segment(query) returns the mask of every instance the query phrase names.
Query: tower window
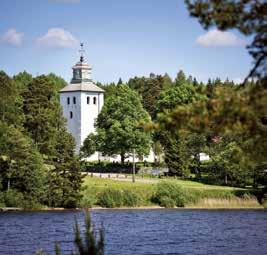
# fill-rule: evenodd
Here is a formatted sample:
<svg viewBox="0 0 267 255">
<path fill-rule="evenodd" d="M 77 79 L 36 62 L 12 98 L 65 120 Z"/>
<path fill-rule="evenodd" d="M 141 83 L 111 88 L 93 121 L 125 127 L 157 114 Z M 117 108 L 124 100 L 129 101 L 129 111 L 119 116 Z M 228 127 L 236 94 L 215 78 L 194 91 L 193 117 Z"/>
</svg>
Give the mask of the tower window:
<svg viewBox="0 0 267 255">
<path fill-rule="evenodd" d="M 87 104 L 90 104 L 90 98 L 91 97 L 87 96 Z"/>
<path fill-rule="evenodd" d="M 70 98 L 68 96 L 67 101 L 68 106 L 70 103 Z"/>
<path fill-rule="evenodd" d="M 76 104 L 76 97 L 73 97 L 73 104 Z"/>
<path fill-rule="evenodd" d="M 96 103 L 97 100 L 95 96 L 93 99 L 93 104 L 97 104 Z"/>
<path fill-rule="evenodd" d="M 70 111 L 70 119 L 74 118 L 73 117 L 73 113 L 74 112 Z"/>
</svg>

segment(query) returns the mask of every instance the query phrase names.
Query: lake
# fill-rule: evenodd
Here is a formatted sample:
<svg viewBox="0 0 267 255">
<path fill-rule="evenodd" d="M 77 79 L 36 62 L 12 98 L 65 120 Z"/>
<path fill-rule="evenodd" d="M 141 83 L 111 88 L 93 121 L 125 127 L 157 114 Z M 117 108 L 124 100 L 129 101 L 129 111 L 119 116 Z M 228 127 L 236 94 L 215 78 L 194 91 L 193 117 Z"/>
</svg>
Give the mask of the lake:
<svg viewBox="0 0 267 255">
<path fill-rule="evenodd" d="M 214 254 L 218 255 L 237 254 L 250 254 L 254 255 L 261 254 L 267 254 L 267 213 L 263 210 L 206 210 L 174 209 L 158 209 L 156 210 L 93 210 L 91 214 L 93 223 L 98 229 L 103 224 L 105 229 L 106 255 L 113 255 L 123 254 L 124 255 L 141 254 L 145 255 L 154 254 Z M 35 251 L 41 248 L 48 254 L 54 254 L 54 242 L 60 242 L 64 254 L 70 254 L 72 248 L 74 217 L 77 217 L 78 222 L 84 226 L 84 213 L 80 211 L 55 211 L 53 212 L 18 212 L 0 213 L 0 255 L 15 254 L 25 255 L 35 254 Z"/>
</svg>

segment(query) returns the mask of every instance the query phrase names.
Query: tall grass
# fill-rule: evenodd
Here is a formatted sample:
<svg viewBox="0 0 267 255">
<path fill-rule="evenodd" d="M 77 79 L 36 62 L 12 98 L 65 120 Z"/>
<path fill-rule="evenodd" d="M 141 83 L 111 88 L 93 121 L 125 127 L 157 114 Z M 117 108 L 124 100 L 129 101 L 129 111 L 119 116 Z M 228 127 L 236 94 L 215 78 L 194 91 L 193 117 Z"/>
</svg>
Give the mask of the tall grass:
<svg viewBox="0 0 267 255">
<path fill-rule="evenodd" d="M 224 188 L 215 186 L 210 186 L 203 188 L 202 184 L 198 185 L 190 182 L 189 185 L 183 184 L 187 181 L 163 180 L 155 184 L 147 183 L 135 183 L 120 181 L 116 181 L 108 179 L 94 178 L 90 178 L 86 183 L 83 199 L 81 203 L 81 207 L 88 207 L 99 206 L 108 208 L 121 207 L 155 206 L 156 205 L 163 207 L 187 207 L 210 208 L 255 208 L 260 206 L 255 196 L 245 189 L 232 189 L 228 187 Z"/>
</svg>

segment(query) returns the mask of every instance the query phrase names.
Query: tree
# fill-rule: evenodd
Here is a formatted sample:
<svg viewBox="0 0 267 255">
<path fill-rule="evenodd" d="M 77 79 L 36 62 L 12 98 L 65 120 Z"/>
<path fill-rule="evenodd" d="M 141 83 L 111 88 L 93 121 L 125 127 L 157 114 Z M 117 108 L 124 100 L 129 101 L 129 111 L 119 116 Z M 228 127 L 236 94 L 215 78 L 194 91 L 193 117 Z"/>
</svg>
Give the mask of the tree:
<svg viewBox="0 0 267 255">
<path fill-rule="evenodd" d="M 24 117 L 21 109 L 22 105 L 22 100 L 20 96 L 19 97 L 19 92 L 18 88 L 13 80 L 2 71 L 0 71 L 0 118 L 2 122 L 4 122 L 8 124 L 12 124 L 16 126 L 21 126 Z"/>
<path fill-rule="evenodd" d="M 181 69 L 177 74 L 176 78 L 175 79 L 175 84 L 177 85 L 181 85 L 185 83 L 186 83 L 186 77 L 183 71 Z"/>
<path fill-rule="evenodd" d="M 65 121 L 63 117 L 61 107 L 58 100 L 57 90 L 62 82 L 60 78 L 58 84 L 54 81 L 58 79 L 56 76 L 51 74 L 48 76 L 40 76 L 33 79 L 32 83 L 29 84 L 27 90 L 23 93 L 24 99 L 24 104 L 25 122 L 24 126 L 27 132 L 34 142 L 40 152 L 43 156 L 46 165 L 48 178 L 46 185 L 48 191 L 47 196 L 46 203 L 53 206 L 75 207 L 80 198 L 80 194 L 82 179 L 80 168 L 80 164 L 74 153 L 75 144 L 74 139 L 66 130 L 65 125 Z"/>
<path fill-rule="evenodd" d="M 187 132 L 188 133 L 184 134 L 186 138 L 185 145 L 185 149 L 187 153 L 187 154 L 191 160 L 191 165 L 194 169 L 194 171 L 198 178 L 201 178 L 201 170 L 200 153 L 202 153 L 205 151 L 207 143 L 207 138 L 205 134 L 203 134 Z"/>
<path fill-rule="evenodd" d="M 267 38 L 266 25 L 267 10 L 265 1 L 259 0 L 184 0 L 191 15 L 191 16 L 196 17 L 204 28 L 208 28 L 212 26 L 216 26 L 221 30 L 226 30 L 235 28 L 245 35 L 249 36 L 254 36 L 253 42 L 248 47 L 249 52 L 255 60 L 254 66 L 245 80 L 243 84 L 247 82 L 248 78 L 256 75 L 260 78 L 266 77 Z"/>
<path fill-rule="evenodd" d="M 89 157 L 95 153 L 96 151 L 100 150 L 100 147 L 97 140 L 97 136 L 95 134 L 91 133 L 86 138 L 83 143 L 83 145 L 80 150 L 80 156 L 81 158 L 85 158 Z"/>
<path fill-rule="evenodd" d="M 247 159 L 243 151 L 236 141 L 227 141 L 227 139 L 221 139 L 220 141 L 216 142 L 211 146 L 209 154 L 211 158 L 210 168 L 212 169 L 210 174 L 214 176 L 217 180 L 223 179 L 225 185 L 228 185 L 230 180 L 232 185 L 243 185 L 248 183 L 248 179 L 252 177 L 251 164 Z"/>
<path fill-rule="evenodd" d="M 47 155 L 53 155 L 53 151 L 55 147 L 56 133 L 57 129 L 60 124 L 58 122 L 60 116 L 61 116 L 60 107 L 59 103 L 56 97 L 55 84 L 46 76 L 42 75 L 33 79 L 32 83 L 29 84 L 27 90 L 23 94 L 24 100 L 24 104 L 23 108 L 25 116 L 25 122 L 24 126 L 29 135 L 37 146 L 40 152 Z M 62 121 L 63 121 L 63 117 L 61 117 Z"/>
<path fill-rule="evenodd" d="M 22 134 L 19 130 L 0 121 L 0 153 L 1 157 L 0 164 L 0 179 L 2 182 L 2 186 L 4 190 L 11 189 L 22 193 L 29 207 L 37 203 L 41 203 L 44 195 L 44 185 L 45 177 L 42 158 L 30 139 Z"/>
<path fill-rule="evenodd" d="M 166 73 L 165 73 L 163 77 L 163 88 L 165 89 L 171 87 L 173 84 L 173 82 L 170 76 Z"/>
<path fill-rule="evenodd" d="M 182 135 L 171 131 L 167 128 L 161 126 L 161 128 L 157 131 L 155 136 L 159 139 L 163 148 L 165 156 L 165 161 L 169 169 L 170 174 L 177 175 L 185 177 L 189 175 L 189 159 L 191 155 L 188 152 L 186 148 L 186 138 Z M 161 93 L 157 102 L 156 109 L 157 115 L 159 119 L 166 114 L 174 110 L 177 106 L 189 104 L 201 98 L 201 96 L 195 92 L 195 88 L 193 84 L 189 84 L 184 75 L 180 74 L 179 79 L 177 78 L 175 86 L 173 86 L 165 90 Z"/>
<path fill-rule="evenodd" d="M 117 85 L 119 85 L 123 84 L 123 82 L 121 78 L 119 78 Z"/>
<path fill-rule="evenodd" d="M 28 85 L 32 82 L 33 78 L 32 75 L 25 71 L 19 73 L 18 74 L 13 76 L 13 80 L 16 82 L 17 86 L 19 89 L 20 93 L 22 93 L 27 89 Z"/>
<path fill-rule="evenodd" d="M 104 155 L 108 155 L 110 156 L 119 154 L 121 157 L 121 161 L 123 164 L 125 159 L 135 148 L 137 155 L 148 155 L 150 148 L 150 135 L 142 130 L 142 124 L 148 122 L 150 118 L 147 112 L 143 109 L 139 95 L 134 91 L 125 85 L 119 85 L 114 94 L 107 99 L 96 121 L 96 138 L 99 145 L 99 149 Z M 81 150 L 84 151 L 85 147 Z"/>
<path fill-rule="evenodd" d="M 237 88 L 226 86 L 218 86 L 214 88 L 213 98 L 196 101 L 186 105 L 179 105 L 173 110 L 158 118 L 158 125 L 163 127 L 173 133 L 179 133 L 185 130 L 193 133 L 204 134 L 213 138 L 220 137 L 231 136 L 233 142 L 238 142 L 238 145 L 244 154 L 248 163 L 255 167 L 266 162 L 267 140 L 267 129 L 263 120 L 267 113 L 267 108 L 266 95 L 267 91 L 264 84 L 263 85 L 259 82 L 250 86 Z"/>
<path fill-rule="evenodd" d="M 49 177 L 47 182 L 48 190 L 47 203 L 51 206 L 63 206 L 67 208 L 75 208 L 81 197 L 82 181 L 82 177 L 79 159 L 75 155 L 74 153 L 75 143 L 74 139 L 62 126 L 57 132 L 56 144 L 55 149 L 55 153 L 47 162 L 49 165 L 48 173 Z"/>
</svg>

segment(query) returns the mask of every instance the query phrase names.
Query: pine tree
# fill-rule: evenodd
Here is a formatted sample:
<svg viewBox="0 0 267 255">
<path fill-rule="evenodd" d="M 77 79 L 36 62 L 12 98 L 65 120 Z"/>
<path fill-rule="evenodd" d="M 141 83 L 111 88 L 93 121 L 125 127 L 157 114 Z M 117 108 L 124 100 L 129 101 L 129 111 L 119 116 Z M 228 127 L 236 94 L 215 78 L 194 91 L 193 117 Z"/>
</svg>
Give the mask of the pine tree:
<svg viewBox="0 0 267 255">
<path fill-rule="evenodd" d="M 175 79 L 175 84 L 176 86 L 183 85 L 185 82 L 186 84 L 186 77 L 183 71 L 181 70 L 180 70 L 177 75 Z"/>
<path fill-rule="evenodd" d="M 41 203 L 44 195 L 44 184 L 45 178 L 43 162 L 41 156 L 32 142 L 31 139 L 22 134 L 19 130 L 0 121 L 0 155 L 2 159 L 0 162 L 0 179 L 2 182 L 2 186 L 4 190 L 11 189 L 22 193 L 26 202 L 28 203 L 22 206 L 32 207 L 37 203 Z"/>
<path fill-rule="evenodd" d="M 17 87 L 15 82 L 7 75 L 2 71 L 0 71 L 0 120 L 10 125 L 12 124 L 16 126 L 16 127 L 20 127 L 21 126 L 24 119 L 23 113 L 21 107 L 22 109 L 22 98 L 20 97 L 18 87 Z"/>
</svg>

